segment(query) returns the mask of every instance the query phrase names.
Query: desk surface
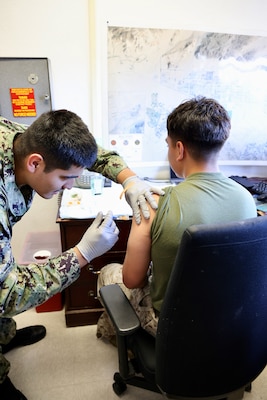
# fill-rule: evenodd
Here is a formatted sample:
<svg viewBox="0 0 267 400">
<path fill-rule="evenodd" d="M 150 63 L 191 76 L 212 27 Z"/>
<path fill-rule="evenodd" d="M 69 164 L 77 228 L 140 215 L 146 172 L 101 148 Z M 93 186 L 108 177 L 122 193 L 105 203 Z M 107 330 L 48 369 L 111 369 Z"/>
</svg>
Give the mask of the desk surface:
<svg viewBox="0 0 267 400">
<path fill-rule="evenodd" d="M 105 215 L 111 209 L 115 218 L 128 217 L 132 217 L 132 210 L 126 200 L 124 195 L 121 196 L 123 189 L 121 185 L 112 182 L 111 187 L 103 187 L 103 193 L 99 195 L 93 195 L 91 189 L 83 189 L 75 187 L 69 190 L 64 189 L 59 210 L 59 217 L 62 219 L 83 219 L 94 218 L 100 210 Z M 259 202 L 254 195 L 256 206 L 259 212 L 267 213 L 267 203 Z M 168 182 L 164 181 L 152 181 L 148 182 L 151 186 L 164 187 L 168 186 Z"/>
<path fill-rule="evenodd" d="M 112 210 L 114 217 L 128 216 L 132 216 L 132 210 L 125 199 L 124 194 L 121 198 L 122 186 L 113 182 L 111 187 L 103 187 L 103 194 L 93 195 L 91 189 L 83 189 L 74 187 L 69 190 L 65 189 L 62 196 L 59 212 L 59 217 L 62 219 L 81 219 L 94 218 L 100 210 L 104 215 L 110 210 Z"/>
<path fill-rule="evenodd" d="M 126 216 L 132 216 L 132 210 L 125 198 L 124 193 L 122 196 L 123 189 L 122 185 L 112 182 L 111 187 L 103 187 L 103 193 L 99 195 L 93 195 L 91 189 L 83 189 L 75 187 L 69 190 L 67 189 L 64 190 L 61 198 L 61 202 L 59 210 L 59 217 L 62 219 L 83 219 L 94 218 L 100 210 L 105 214 L 108 210 L 112 210 L 114 217 L 119 218 Z M 171 182 L 165 181 L 148 181 L 147 183 L 152 187 L 157 187 L 161 188 L 172 185 Z"/>
</svg>

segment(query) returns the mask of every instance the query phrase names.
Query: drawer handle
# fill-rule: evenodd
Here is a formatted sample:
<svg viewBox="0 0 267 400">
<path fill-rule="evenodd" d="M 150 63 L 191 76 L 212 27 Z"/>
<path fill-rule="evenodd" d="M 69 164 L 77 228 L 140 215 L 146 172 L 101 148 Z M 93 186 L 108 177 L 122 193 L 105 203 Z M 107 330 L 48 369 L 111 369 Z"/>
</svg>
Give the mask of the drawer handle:
<svg viewBox="0 0 267 400">
<path fill-rule="evenodd" d="M 95 299 L 93 300 L 98 300 L 97 296 L 95 296 L 95 292 L 93 290 L 89 290 L 88 293 L 88 297 L 93 298 Z"/>
<path fill-rule="evenodd" d="M 92 265 L 90 264 L 87 266 L 87 270 L 93 274 L 97 274 L 96 275 L 100 274 L 100 270 L 95 271 Z"/>
</svg>

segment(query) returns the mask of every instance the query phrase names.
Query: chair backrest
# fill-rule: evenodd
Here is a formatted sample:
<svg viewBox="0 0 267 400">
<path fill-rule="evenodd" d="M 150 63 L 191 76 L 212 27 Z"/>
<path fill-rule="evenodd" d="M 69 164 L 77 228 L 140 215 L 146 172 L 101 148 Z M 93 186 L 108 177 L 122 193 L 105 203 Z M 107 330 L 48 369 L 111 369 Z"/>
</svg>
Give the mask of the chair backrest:
<svg viewBox="0 0 267 400">
<path fill-rule="evenodd" d="M 258 217 L 244 221 L 213 225 L 192 226 L 185 231 L 168 286 L 161 312 L 156 340 L 156 381 L 164 392 L 174 395 L 189 397 L 212 396 L 233 391 L 253 381 L 265 367 L 267 360 L 267 217 Z"/>
</svg>

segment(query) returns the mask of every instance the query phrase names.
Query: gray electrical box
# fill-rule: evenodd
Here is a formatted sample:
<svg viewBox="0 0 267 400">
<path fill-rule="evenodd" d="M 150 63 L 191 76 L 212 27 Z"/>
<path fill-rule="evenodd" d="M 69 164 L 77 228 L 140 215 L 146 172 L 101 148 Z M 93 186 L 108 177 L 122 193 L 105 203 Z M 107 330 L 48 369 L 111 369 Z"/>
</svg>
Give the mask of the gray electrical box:
<svg viewBox="0 0 267 400">
<path fill-rule="evenodd" d="M 52 110 L 49 70 L 49 63 L 47 58 L 4 58 L 0 57 L 0 115 L 10 120 L 20 123 L 28 124 L 29 125 L 43 113 Z"/>
</svg>

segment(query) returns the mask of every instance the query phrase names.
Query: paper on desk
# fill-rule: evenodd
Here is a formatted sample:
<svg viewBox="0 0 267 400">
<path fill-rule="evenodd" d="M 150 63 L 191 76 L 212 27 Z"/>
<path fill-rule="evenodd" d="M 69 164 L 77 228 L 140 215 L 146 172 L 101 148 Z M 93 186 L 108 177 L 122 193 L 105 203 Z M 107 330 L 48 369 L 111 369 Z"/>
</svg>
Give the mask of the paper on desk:
<svg viewBox="0 0 267 400">
<path fill-rule="evenodd" d="M 99 195 L 93 195 L 91 189 L 83 189 L 74 187 L 70 190 L 66 189 L 63 192 L 59 214 L 61 219 L 82 219 L 95 217 L 99 211 L 102 211 L 105 216 L 108 210 L 112 210 L 114 217 L 127 216 L 132 216 L 132 210 L 123 196 L 120 200 L 120 195 L 122 191 L 121 185 L 115 185 L 110 188 L 108 187 L 103 187 L 103 194 Z"/>
<path fill-rule="evenodd" d="M 259 203 L 256 205 L 257 209 L 258 210 L 266 213 L 267 211 L 267 203 Z"/>
</svg>

